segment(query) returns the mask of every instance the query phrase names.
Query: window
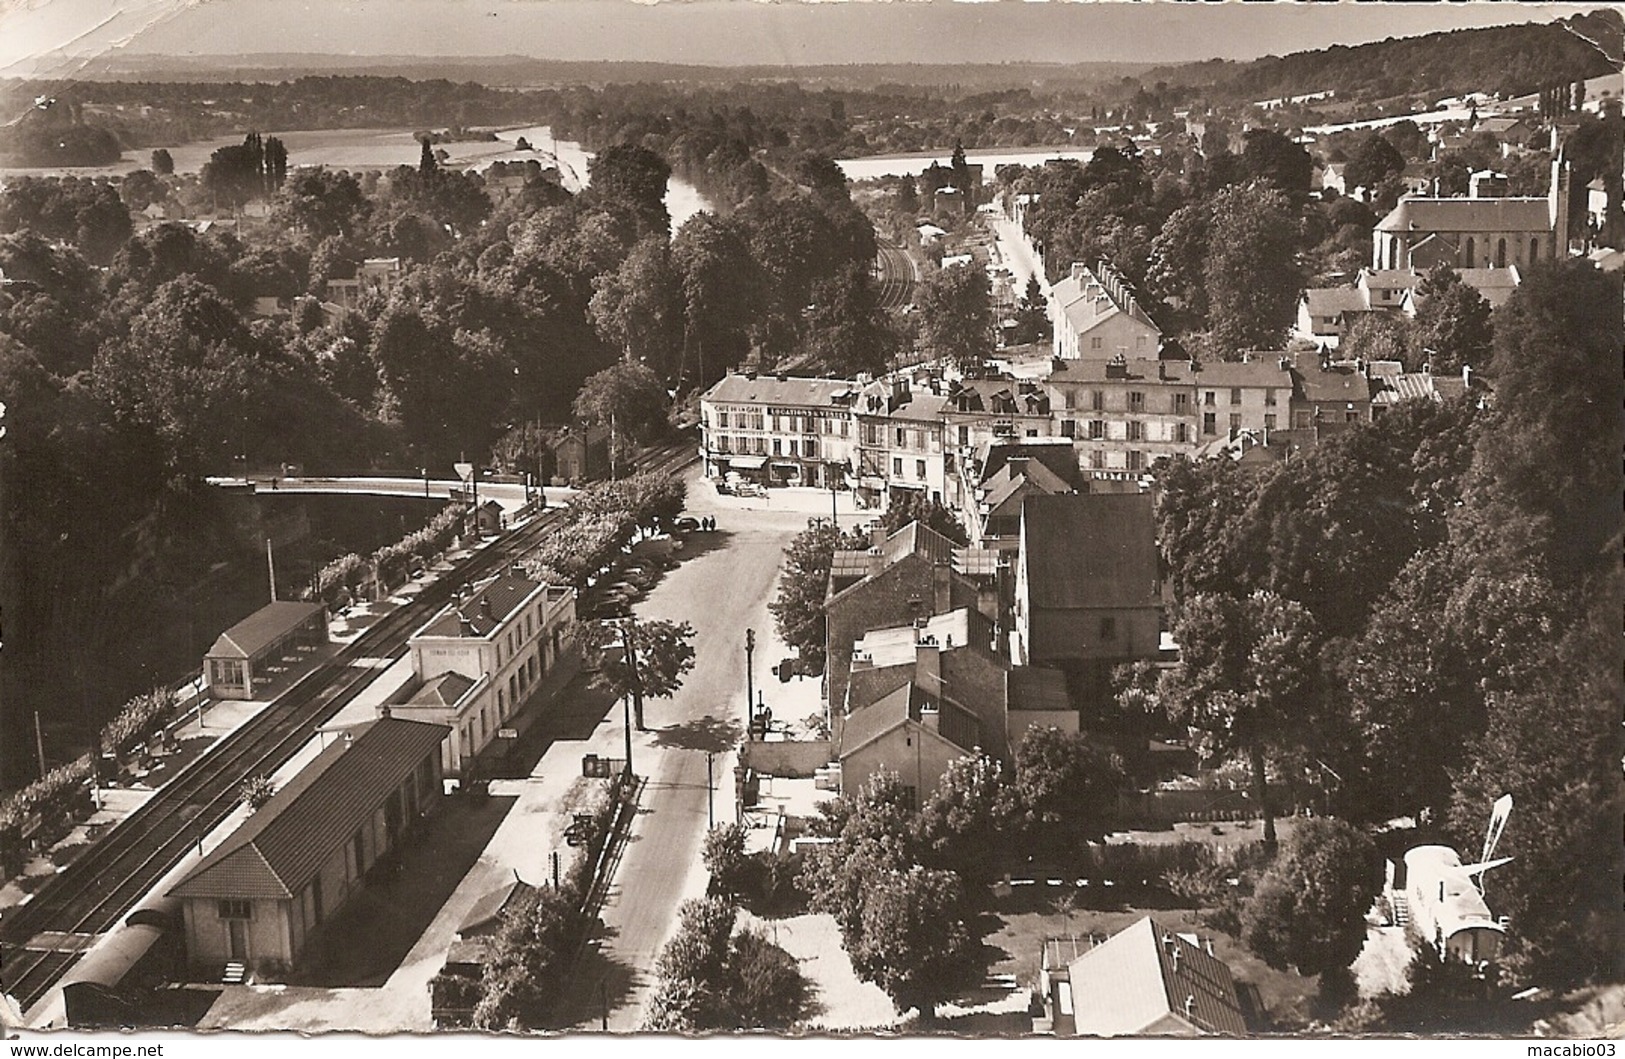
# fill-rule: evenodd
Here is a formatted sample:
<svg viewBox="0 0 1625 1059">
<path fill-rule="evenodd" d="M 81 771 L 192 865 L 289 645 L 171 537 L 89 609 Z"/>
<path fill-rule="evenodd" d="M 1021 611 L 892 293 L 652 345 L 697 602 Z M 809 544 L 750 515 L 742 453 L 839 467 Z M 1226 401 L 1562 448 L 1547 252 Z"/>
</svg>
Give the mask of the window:
<svg viewBox="0 0 1625 1059">
<path fill-rule="evenodd" d="M 766 442 L 766 438 L 762 436 L 756 436 L 753 440 L 753 446 L 755 454 L 765 455 L 767 451 Z"/>
<path fill-rule="evenodd" d="M 1297 428 L 1302 429 L 1308 429 L 1312 424 L 1312 414 L 1310 410 L 1304 409 L 1294 412 L 1294 421 Z"/>
<path fill-rule="evenodd" d="M 1127 467 L 1131 470 L 1142 470 L 1144 467 L 1144 454 L 1139 450 L 1129 450 L 1127 454 Z"/>
<path fill-rule="evenodd" d="M 965 446 L 970 444 L 970 429 L 968 425 L 958 425 L 958 445 Z"/>
<path fill-rule="evenodd" d="M 780 432 L 782 428 L 781 423 L 781 417 L 777 415 L 773 415 L 771 418 L 771 429 L 775 432 Z"/>
<path fill-rule="evenodd" d="M 1176 414 L 1188 414 L 1190 401 L 1188 394 L 1181 392 L 1174 394 L 1174 400 L 1173 407 Z"/>
<path fill-rule="evenodd" d="M 1202 431 L 1204 435 L 1212 435 L 1216 434 L 1216 414 L 1211 412 L 1205 412 L 1202 418 Z"/>
<path fill-rule="evenodd" d="M 774 438 L 772 441 L 772 453 L 774 456 L 778 456 L 782 455 L 782 440 L 778 438 Z"/>
<path fill-rule="evenodd" d="M 1360 418 L 1358 410 L 1351 408 L 1346 410 L 1345 417 L 1346 422 L 1352 423 L 1359 422 Z"/>
<path fill-rule="evenodd" d="M 1091 391 L 1091 398 L 1090 409 L 1097 411 L 1102 410 L 1104 406 L 1104 395 L 1101 390 Z"/>
<path fill-rule="evenodd" d="M 1092 440 L 1099 440 L 1104 439 L 1106 432 L 1106 425 L 1104 421 L 1100 420 L 1090 420 L 1088 426 L 1088 437 Z"/>
<path fill-rule="evenodd" d="M 1127 439 L 1131 441 L 1140 441 L 1144 440 L 1144 422 L 1137 420 L 1129 420 L 1127 423 Z"/>
<path fill-rule="evenodd" d="M 505 717 L 507 710 L 507 698 L 505 689 L 498 688 L 498 699 L 499 713 Z"/>
<path fill-rule="evenodd" d="M 720 428 L 727 428 L 729 425 L 729 413 L 725 410 L 719 410 L 717 413 L 717 426 Z"/>
<path fill-rule="evenodd" d="M 1067 409 L 1074 409 L 1076 406 L 1076 399 L 1077 395 L 1075 390 L 1069 388 L 1064 391 L 1064 407 Z"/>
<path fill-rule="evenodd" d="M 1189 440 L 1188 424 L 1184 422 L 1180 422 L 1175 425 L 1175 440 L 1180 443 L 1187 443 Z"/>
<path fill-rule="evenodd" d="M 1506 240 L 1502 238 L 1498 240 L 1495 261 L 1495 268 L 1506 268 Z"/>
<path fill-rule="evenodd" d="M 916 477 L 923 481 L 926 477 L 927 473 L 925 460 L 915 460 L 915 469 Z"/>
<path fill-rule="evenodd" d="M 1146 335 L 1140 335 L 1136 337 L 1136 350 L 1143 350 L 1147 341 Z"/>
<path fill-rule="evenodd" d="M 1207 407 L 1211 407 L 1215 405 L 1215 400 L 1216 396 L 1214 391 L 1205 391 L 1203 404 Z"/>
<path fill-rule="evenodd" d="M 750 417 L 750 429 L 761 431 L 764 427 L 764 418 L 763 414 L 759 412 L 755 412 Z"/>
<path fill-rule="evenodd" d="M 1529 263 L 1533 265 L 1539 258 L 1539 239 L 1531 239 L 1529 249 Z"/>
<path fill-rule="evenodd" d="M 907 446 L 907 431 L 903 428 L 899 428 L 894 429 L 895 443 L 896 447 L 902 448 Z"/>
<path fill-rule="evenodd" d="M 1233 413 L 1229 415 L 1229 435 L 1233 440 L 1238 434 L 1241 427 L 1241 415 Z"/>
<path fill-rule="evenodd" d="M 1242 403 L 1242 390 L 1238 387 L 1232 387 L 1230 393 L 1230 405 L 1238 405 Z"/>
<path fill-rule="evenodd" d="M 227 920 L 252 920 L 252 904 L 250 900 L 244 899 L 221 899 L 218 903 L 218 914 L 220 919 Z"/>
<path fill-rule="evenodd" d="M 1091 469 L 1105 469 L 1105 452 L 1101 449 L 1095 449 L 1090 452 L 1090 463 Z"/>
<path fill-rule="evenodd" d="M 1276 390 L 1270 389 L 1265 391 L 1265 406 L 1277 406 Z"/>
<path fill-rule="evenodd" d="M 1277 426 L 1277 415 L 1268 413 L 1264 417 L 1264 426 L 1266 430 L 1274 430 Z"/>
<path fill-rule="evenodd" d="M 718 453 L 727 454 L 730 452 L 730 440 L 728 436 L 724 435 L 719 435 L 716 440 L 716 448 Z"/>
<path fill-rule="evenodd" d="M 1475 255 L 1475 239 L 1469 236 L 1466 241 L 1464 255 L 1465 260 L 1463 267 L 1475 267 L 1476 256 Z"/>
<path fill-rule="evenodd" d="M 849 424 L 845 419 L 840 422 L 840 436 L 844 438 L 848 436 Z"/>
<path fill-rule="evenodd" d="M 1099 636 L 1102 641 L 1107 641 L 1115 639 L 1115 618 L 1111 616 L 1104 616 L 1100 618 L 1099 627 Z"/>
<path fill-rule="evenodd" d="M 1145 395 L 1143 392 L 1131 391 L 1129 394 L 1129 407 L 1130 411 L 1139 412 L 1143 412 L 1145 407 Z"/>
<path fill-rule="evenodd" d="M 1103 337 L 1093 337 L 1091 339 L 1090 346 L 1091 350 L 1101 350 L 1103 347 Z"/>
<path fill-rule="evenodd" d="M 1076 421 L 1068 419 L 1061 421 L 1061 436 L 1068 438 L 1076 438 Z"/>
<path fill-rule="evenodd" d="M 804 438 L 802 445 L 802 454 L 804 458 L 815 458 L 817 454 L 817 441 L 813 438 Z"/>
<path fill-rule="evenodd" d="M 902 477 L 903 473 L 903 460 L 899 457 L 895 457 L 892 462 L 892 472 L 894 477 Z"/>
</svg>

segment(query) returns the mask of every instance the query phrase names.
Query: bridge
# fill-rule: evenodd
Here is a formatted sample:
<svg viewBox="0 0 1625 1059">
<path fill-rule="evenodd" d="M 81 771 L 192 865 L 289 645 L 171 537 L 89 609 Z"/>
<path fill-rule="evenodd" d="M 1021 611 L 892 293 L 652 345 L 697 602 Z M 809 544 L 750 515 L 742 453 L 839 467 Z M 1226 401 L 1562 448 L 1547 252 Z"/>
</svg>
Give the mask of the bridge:
<svg viewBox="0 0 1625 1059">
<path fill-rule="evenodd" d="M 211 477 L 206 480 L 211 485 L 228 488 L 252 488 L 254 493 L 327 494 L 367 495 L 446 500 L 471 498 L 468 480 L 416 477 L 353 476 L 343 477 L 314 477 L 262 475 L 251 475 L 247 477 Z M 567 487 L 541 487 L 505 480 L 481 480 L 477 487 L 479 502 L 496 501 L 508 515 L 524 506 L 528 499 L 545 494 L 547 506 L 552 507 L 568 502 L 577 490 Z"/>
</svg>

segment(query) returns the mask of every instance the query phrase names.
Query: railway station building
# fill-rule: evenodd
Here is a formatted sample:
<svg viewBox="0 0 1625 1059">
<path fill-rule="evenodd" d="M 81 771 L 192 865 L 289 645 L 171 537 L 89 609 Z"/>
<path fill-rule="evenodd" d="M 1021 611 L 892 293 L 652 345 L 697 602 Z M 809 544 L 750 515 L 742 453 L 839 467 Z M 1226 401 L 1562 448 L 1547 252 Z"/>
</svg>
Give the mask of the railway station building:
<svg viewBox="0 0 1625 1059">
<path fill-rule="evenodd" d="M 247 700 L 254 698 L 256 687 L 269 683 L 282 668 L 283 664 L 328 642 L 327 612 L 323 604 L 292 601 L 273 601 L 222 633 L 205 657 L 204 669 L 210 692 L 215 698 Z"/>
<path fill-rule="evenodd" d="M 168 893 L 181 901 L 189 969 L 196 975 L 216 975 L 235 964 L 248 974 L 277 974 L 308 958 L 323 929 L 365 886 L 370 872 L 406 841 L 419 818 L 434 811 L 441 796 L 440 751 L 447 727 L 386 717 L 322 733 L 327 744 L 316 757 Z"/>
<path fill-rule="evenodd" d="M 408 640 L 414 676 L 385 708 L 394 717 L 446 726 L 448 731 L 439 761 L 444 776 L 467 780 L 474 758 L 494 743 L 524 705 L 554 674 L 565 676 L 578 656 L 574 589 L 534 581 L 513 568 L 481 586 L 467 586 Z"/>
</svg>

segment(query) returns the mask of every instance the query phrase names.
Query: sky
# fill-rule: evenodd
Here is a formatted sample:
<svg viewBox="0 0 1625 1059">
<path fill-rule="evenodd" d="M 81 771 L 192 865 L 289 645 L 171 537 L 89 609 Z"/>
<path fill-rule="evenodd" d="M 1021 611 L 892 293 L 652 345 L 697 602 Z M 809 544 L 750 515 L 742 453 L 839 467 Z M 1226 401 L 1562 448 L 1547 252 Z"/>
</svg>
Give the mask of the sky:
<svg viewBox="0 0 1625 1059">
<path fill-rule="evenodd" d="M 1553 19 L 1588 9 L 1587 5 L 1489 3 L 1201 3 L 1050 0 L 570 0 L 0 0 L 0 69 L 54 52 L 83 57 L 119 48 L 142 54 L 221 55 L 275 52 L 434 56 L 528 55 L 539 58 L 654 61 L 706 65 L 801 65 L 870 62 L 1183 62 L 1217 57 L 1239 59 L 1458 28 Z"/>
</svg>

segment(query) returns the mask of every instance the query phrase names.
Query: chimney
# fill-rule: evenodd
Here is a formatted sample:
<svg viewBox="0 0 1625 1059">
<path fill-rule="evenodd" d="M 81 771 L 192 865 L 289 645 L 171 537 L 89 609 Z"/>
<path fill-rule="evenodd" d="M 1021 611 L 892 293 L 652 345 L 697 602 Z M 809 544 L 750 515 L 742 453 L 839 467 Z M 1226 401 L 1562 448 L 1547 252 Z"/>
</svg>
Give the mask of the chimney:
<svg viewBox="0 0 1625 1059">
<path fill-rule="evenodd" d="M 468 616 L 460 612 L 458 613 L 459 627 L 459 635 L 464 636 L 471 636 L 475 635 L 474 625 Z"/>
<path fill-rule="evenodd" d="M 951 590 L 951 567 L 945 563 L 939 563 L 932 566 L 932 614 L 943 614 L 952 609 Z"/>
<path fill-rule="evenodd" d="M 349 731 L 345 731 L 343 734 L 343 744 L 345 749 L 347 750 L 352 746 L 354 741 L 353 734 Z"/>
<path fill-rule="evenodd" d="M 1172 971 L 1177 974 L 1179 970 L 1181 951 L 1176 942 L 1172 948 Z"/>
<path fill-rule="evenodd" d="M 389 704 L 385 703 L 379 707 L 379 717 L 385 719 L 389 718 L 393 715 Z"/>
<path fill-rule="evenodd" d="M 886 532 L 878 522 L 870 527 L 870 547 L 877 549 L 882 547 L 886 539 Z"/>
<path fill-rule="evenodd" d="M 1192 994 L 1188 994 L 1185 1003 L 1185 1014 L 1187 1018 L 1192 1017 L 1196 997 Z"/>
<path fill-rule="evenodd" d="M 1167 381 L 1167 372 L 1166 363 L 1160 360 L 1158 362 L 1158 375 L 1159 381 Z"/>
</svg>

